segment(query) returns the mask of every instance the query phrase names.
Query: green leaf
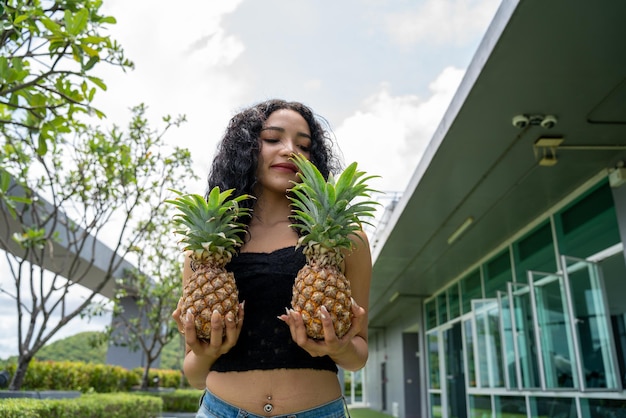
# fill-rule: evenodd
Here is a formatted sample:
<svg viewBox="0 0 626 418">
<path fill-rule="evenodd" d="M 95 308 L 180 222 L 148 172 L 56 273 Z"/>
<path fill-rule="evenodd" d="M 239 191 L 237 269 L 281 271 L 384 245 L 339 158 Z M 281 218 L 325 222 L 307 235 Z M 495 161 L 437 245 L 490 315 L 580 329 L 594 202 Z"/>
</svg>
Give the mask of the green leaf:
<svg viewBox="0 0 626 418">
<path fill-rule="evenodd" d="M 87 55 L 93 58 L 95 57 L 99 57 L 99 52 L 91 47 L 84 43 L 81 43 L 81 47 L 86 54 L 87 52 Z"/>
<path fill-rule="evenodd" d="M 65 10 L 64 18 L 65 24 L 67 31 L 70 36 L 75 37 L 81 33 L 85 30 L 89 21 L 89 13 L 87 9 L 83 8 L 74 14 L 69 10 Z"/>
<path fill-rule="evenodd" d="M 114 16 L 104 16 L 98 21 L 101 23 L 116 24 L 117 22 Z"/>
<path fill-rule="evenodd" d="M 18 25 L 22 22 L 28 19 L 29 17 L 29 15 L 27 15 L 23 14 L 25 15 L 20 15 L 15 18 L 13 22 L 15 24 L 13 25 Z"/>
<path fill-rule="evenodd" d="M 88 76 L 87 78 L 93 83 L 99 87 L 104 91 L 108 90 L 106 85 L 100 78 L 92 76 Z"/>
<path fill-rule="evenodd" d="M 55 35 L 62 37 L 63 33 L 61 26 L 46 16 L 42 16 L 41 19 L 42 24 L 51 32 Z"/>
<path fill-rule="evenodd" d="M 7 192 L 10 184 L 11 175 L 10 177 L 9 173 L 4 170 L 0 170 L 0 191 L 4 194 Z"/>
<path fill-rule="evenodd" d="M 4 56 L 0 56 L 0 80 L 4 80 L 8 79 L 10 72 L 9 64 L 8 63 L 8 59 Z"/>
<path fill-rule="evenodd" d="M 40 135 L 38 139 L 38 146 L 36 151 L 38 156 L 42 157 L 47 153 L 48 149 L 47 141 L 46 140 L 43 135 Z"/>
</svg>

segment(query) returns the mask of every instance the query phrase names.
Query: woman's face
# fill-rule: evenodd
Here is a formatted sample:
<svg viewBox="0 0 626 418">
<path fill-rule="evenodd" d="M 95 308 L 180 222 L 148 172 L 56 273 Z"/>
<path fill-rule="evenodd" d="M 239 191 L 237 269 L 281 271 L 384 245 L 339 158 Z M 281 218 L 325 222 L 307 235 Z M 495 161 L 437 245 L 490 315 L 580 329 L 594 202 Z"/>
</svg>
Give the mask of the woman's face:
<svg viewBox="0 0 626 418">
<path fill-rule="evenodd" d="M 297 181 L 297 168 L 290 158 L 293 154 L 300 154 L 310 159 L 311 135 L 307 121 L 297 112 L 287 109 L 281 109 L 271 113 L 265 122 L 260 134 L 260 151 L 256 175 L 257 179 L 257 184 L 263 188 L 279 193 L 284 193 L 293 186 L 292 181 Z"/>
</svg>

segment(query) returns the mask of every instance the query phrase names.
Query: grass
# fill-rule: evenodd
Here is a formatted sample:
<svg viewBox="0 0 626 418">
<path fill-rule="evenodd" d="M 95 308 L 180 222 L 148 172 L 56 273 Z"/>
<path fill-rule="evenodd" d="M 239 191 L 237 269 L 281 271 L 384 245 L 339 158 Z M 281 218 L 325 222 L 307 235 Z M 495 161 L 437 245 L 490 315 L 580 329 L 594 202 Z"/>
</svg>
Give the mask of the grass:
<svg viewBox="0 0 626 418">
<path fill-rule="evenodd" d="M 376 411 L 370 409 L 362 408 L 353 408 L 355 409 L 350 408 L 350 412 L 351 418 L 392 418 L 392 416 Z"/>
</svg>

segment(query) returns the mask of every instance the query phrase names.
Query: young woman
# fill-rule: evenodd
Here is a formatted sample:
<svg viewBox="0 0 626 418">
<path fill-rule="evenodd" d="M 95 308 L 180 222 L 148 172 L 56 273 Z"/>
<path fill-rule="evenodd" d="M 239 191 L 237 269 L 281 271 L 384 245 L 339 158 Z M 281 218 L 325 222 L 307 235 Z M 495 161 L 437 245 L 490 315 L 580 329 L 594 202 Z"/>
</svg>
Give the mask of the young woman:
<svg viewBox="0 0 626 418">
<path fill-rule="evenodd" d="M 187 352 L 184 362 L 184 374 L 192 386 L 205 390 L 197 417 L 264 417 L 268 416 L 308 418 L 319 417 L 329 418 L 346 416 L 346 407 L 337 375 L 337 366 L 352 371 L 362 368 L 368 357 L 367 334 L 367 313 L 371 274 L 371 257 L 366 235 L 360 231 L 361 239 L 354 237 L 354 250 L 345 253 L 345 274 L 351 284 L 354 316 L 350 330 L 341 338 L 336 337 L 330 317 L 322 314 L 325 339 L 320 341 L 308 338 L 301 315 L 289 309 L 294 279 L 306 260 L 301 250 L 294 251 L 298 238 L 297 230 L 289 226 L 292 207 L 286 193 L 298 179 L 296 166 L 289 160 L 292 155 L 301 154 L 313 162 L 325 177 L 338 169 L 337 159 L 332 155 L 328 134 L 311 110 L 301 103 L 271 100 L 245 109 L 231 119 L 214 160 L 208 182 L 208 189 L 218 186 L 223 190 L 234 188 L 236 195 L 249 194 L 255 196 L 250 201 L 252 211 L 245 240 L 239 252 L 226 267 L 235 274 L 241 305 L 238 322 L 228 315 L 224 319 L 216 312 L 211 319 L 212 329 L 210 343 L 197 339 L 191 315 L 183 319 L 177 309 L 173 314 L 181 330 L 184 326 Z M 187 259 L 183 274 L 184 281 L 191 275 L 190 263 Z"/>
</svg>

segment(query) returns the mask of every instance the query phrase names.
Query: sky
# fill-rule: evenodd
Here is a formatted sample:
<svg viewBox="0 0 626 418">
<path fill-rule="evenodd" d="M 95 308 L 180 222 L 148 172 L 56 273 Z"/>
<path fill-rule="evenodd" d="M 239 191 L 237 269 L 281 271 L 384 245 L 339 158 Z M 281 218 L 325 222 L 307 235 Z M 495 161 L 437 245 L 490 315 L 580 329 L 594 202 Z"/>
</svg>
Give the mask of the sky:
<svg viewBox="0 0 626 418">
<path fill-rule="evenodd" d="M 109 88 L 96 96 L 95 105 L 107 115 L 106 124 L 127 125 L 131 107 L 143 103 L 148 107 L 147 117 L 156 126 L 164 115 L 186 115 L 187 123 L 166 133 L 166 141 L 190 149 L 198 180 L 186 186 L 190 192 L 204 193 L 206 176 L 218 142 L 228 121 L 238 110 L 266 99 L 279 98 L 303 102 L 330 124 L 336 148 L 346 166 L 356 160 L 360 169 L 379 177 L 370 184 L 388 196 L 405 190 L 426 146 L 434 133 L 458 87 L 501 0 L 266 0 L 232 0 L 226 1 L 182 0 L 176 3 L 159 0 L 104 0 L 102 11 L 116 18 L 118 23 L 108 28 L 108 34 L 123 46 L 126 56 L 135 63 L 135 69 L 127 72 L 113 67 L 95 67 Z M 0 294 L 0 359 L 17 354 L 17 319 L 14 301 Z M 76 319 L 58 333 L 54 340 L 88 330 L 103 330 L 111 318 L 105 316 L 89 321 Z M 10 274 L 1 274 L 0 286 L 11 288 Z M 0 260 L 0 272 L 9 272 L 3 256 Z M 79 291 L 73 298 L 85 297 Z"/>
</svg>

